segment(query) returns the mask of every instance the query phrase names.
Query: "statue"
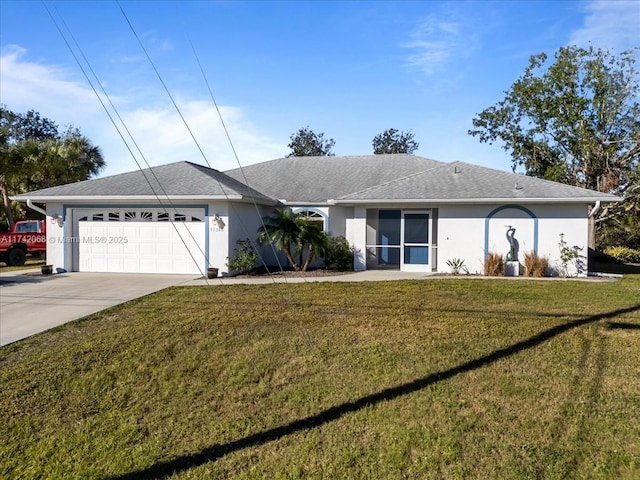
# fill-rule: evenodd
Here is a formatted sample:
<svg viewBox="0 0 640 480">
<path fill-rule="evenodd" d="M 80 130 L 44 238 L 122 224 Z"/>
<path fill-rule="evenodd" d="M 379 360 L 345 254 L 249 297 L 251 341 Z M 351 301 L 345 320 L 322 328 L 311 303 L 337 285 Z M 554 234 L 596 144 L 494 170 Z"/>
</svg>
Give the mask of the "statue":
<svg viewBox="0 0 640 480">
<path fill-rule="evenodd" d="M 507 261 L 518 261 L 518 254 L 519 246 L 518 241 L 514 237 L 516 229 L 509 225 L 507 227 L 508 229 L 506 235 L 506 237 L 510 245 L 510 250 L 506 258 Z"/>
</svg>

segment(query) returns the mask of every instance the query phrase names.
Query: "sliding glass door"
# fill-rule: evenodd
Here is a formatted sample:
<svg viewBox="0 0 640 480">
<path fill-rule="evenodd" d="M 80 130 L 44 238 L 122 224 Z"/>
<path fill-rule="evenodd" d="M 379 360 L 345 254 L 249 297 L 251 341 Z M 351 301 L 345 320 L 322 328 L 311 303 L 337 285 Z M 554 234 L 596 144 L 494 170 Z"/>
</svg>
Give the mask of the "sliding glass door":
<svg viewBox="0 0 640 480">
<path fill-rule="evenodd" d="M 430 271 L 431 256 L 430 247 L 430 210 L 368 209 L 367 214 L 367 269 L 392 269 L 406 271 Z"/>
</svg>

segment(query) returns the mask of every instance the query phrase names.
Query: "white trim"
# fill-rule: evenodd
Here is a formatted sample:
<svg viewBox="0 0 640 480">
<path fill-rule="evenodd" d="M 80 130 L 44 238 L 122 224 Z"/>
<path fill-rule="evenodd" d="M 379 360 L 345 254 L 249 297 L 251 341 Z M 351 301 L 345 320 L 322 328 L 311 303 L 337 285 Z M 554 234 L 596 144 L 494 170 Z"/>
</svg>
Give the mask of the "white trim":
<svg viewBox="0 0 640 480">
<path fill-rule="evenodd" d="M 167 196 L 143 195 L 114 195 L 110 196 L 102 195 L 54 196 L 24 196 L 18 195 L 11 198 L 15 201 L 25 201 L 29 200 L 37 202 L 53 201 L 69 203 L 82 201 L 83 202 L 89 201 L 97 203 L 106 203 L 114 201 L 125 201 L 129 202 L 138 201 L 147 201 L 152 200 L 158 202 L 162 202 L 168 200 L 188 200 L 192 199 L 203 200 L 251 200 L 251 197 L 247 197 L 240 195 L 171 195 Z"/>
<path fill-rule="evenodd" d="M 564 204 L 568 203 L 575 204 L 593 204 L 598 201 L 603 202 L 620 202 L 624 199 L 620 197 L 593 197 L 557 198 L 520 198 L 510 197 L 506 198 L 475 198 L 453 199 L 380 199 L 354 200 L 333 200 L 331 204 L 342 205 L 366 205 L 372 208 L 376 208 L 380 205 L 422 204 L 503 204 L 507 202 L 522 204 L 547 204 L 560 203 Z"/>
</svg>

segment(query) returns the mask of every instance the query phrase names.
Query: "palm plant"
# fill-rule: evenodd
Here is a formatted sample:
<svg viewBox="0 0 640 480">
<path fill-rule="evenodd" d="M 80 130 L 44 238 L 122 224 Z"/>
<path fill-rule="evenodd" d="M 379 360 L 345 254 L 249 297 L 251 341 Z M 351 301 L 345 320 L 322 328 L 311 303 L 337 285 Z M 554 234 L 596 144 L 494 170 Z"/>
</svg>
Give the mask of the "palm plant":
<svg viewBox="0 0 640 480">
<path fill-rule="evenodd" d="M 322 229 L 320 224 L 316 221 L 305 219 L 298 216 L 297 221 L 300 228 L 300 232 L 296 246 L 299 250 L 301 259 L 305 249 L 307 249 L 307 256 L 304 262 L 300 261 L 302 271 L 306 271 L 315 257 L 319 256 L 323 256 L 329 247 L 329 241 L 327 236 Z"/>
<path fill-rule="evenodd" d="M 258 243 L 262 245 L 267 244 L 272 244 L 277 250 L 282 250 L 293 268 L 297 271 L 301 269 L 300 265 L 294 259 L 291 248 L 297 244 L 300 233 L 300 226 L 296 220 L 297 216 L 288 208 L 275 209 L 274 213 L 270 216 L 263 217 L 264 226 L 259 229 Z"/>
<path fill-rule="evenodd" d="M 5 135 L 0 135 L 0 195 L 5 216 L 10 229 L 13 225 L 13 217 L 11 210 L 10 195 L 53 186 L 85 180 L 98 173 L 106 165 L 100 149 L 92 144 L 87 138 L 81 135 L 77 131 L 73 131 L 63 138 L 43 138 L 29 137 L 16 142 L 10 143 Z"/>
<path fill-rule="evenodd" d="M 323 256 L 328 247 L 328 239 L 318 222 L 309 220 L 298 214 L 293 213 L 289 208 L 276 209 L 272 215 L 263 217 L 264 227 L 259 228 L 258 244 L 271 244 L 277 249 L 283 252 L 295 271 L 306 271 L 316 256 Z M 293 257 L 296 252 L 299 256 L 299 262 Z M 306 250 L 307 256 L 303 258 Z"/>
</svg>

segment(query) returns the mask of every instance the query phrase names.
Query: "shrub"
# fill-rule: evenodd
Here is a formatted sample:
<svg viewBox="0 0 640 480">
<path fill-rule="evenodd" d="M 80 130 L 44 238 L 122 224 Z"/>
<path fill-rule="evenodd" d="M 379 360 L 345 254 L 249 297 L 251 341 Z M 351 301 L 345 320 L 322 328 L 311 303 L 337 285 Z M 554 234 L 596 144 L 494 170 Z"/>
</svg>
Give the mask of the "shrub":
<svg viewBox="0 0 640 480">
<path fill-rule="evenodd" d="M 561 264 L 560 275 L 567 278 L 571 273 L 569 267 L 571 263 L 575 268 L 575 274 L 578 276 L 585 272 L 587 265 L 586 263 L 587 257 L 581 254 L 583 248 L 576 245 L 570 247 L 564 239 L 564 234 L 560 233 L 560 240 L 559 244 Z"/>
<path fill-rule="evenodd" d="M 258 256 L 249 239 L 237 240 L 238 247 L 233 250 L 237 252 L 232 261 L 226 264 L 230 270 L 237 273 L 243 273 L 252 270 L 255 266 Z"/>
<path fill-rule="evenodd" d="M 451 271 L 453 275 L 457 275 L 459 274 L 461 270 L 465 270 L 468 274 L 468 271 L 465 266 L 464 263 L 464 259 L 454 258 L 453 259 L 446 261 L 447 265 L 451 268 Z"/>
<path fill-rule="evenodd" d="M 333 270 L 344 271 L 349 271 L 353 270 L 354 256 L 354 251 L 353 247 L 350 247 L 348 242 L 344 236 L 338 236 L 329 238 L 329 245 L 324 255 L 325 263 L 326 268 Z"/>
<path fill-rule="evenodd" d="M 609 256 L 621 262 L 626 263 L 640 263 L 640 250 L 630 248 L 626 247 L 610 247 L 605 249 L 604 253 Z"/>
<path fill-rule="evenodd" d="M 549 262 L 548 258 L 539 256 L 534 252 L 527 252 L 524 257 L 525 275 L 531 277 L 544 277 L 549 266 Z"/>
<path fill-rule="evenodd" d="M 504 258 L 500 255 L 496 253 L 489 252 L 485 258 L 484 267 L 484 276 L 504 276 L 505 272 Z"/>
</svg>

